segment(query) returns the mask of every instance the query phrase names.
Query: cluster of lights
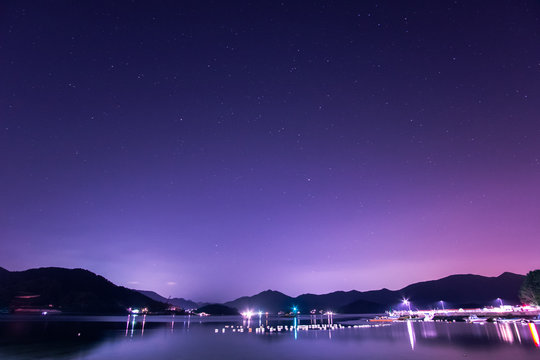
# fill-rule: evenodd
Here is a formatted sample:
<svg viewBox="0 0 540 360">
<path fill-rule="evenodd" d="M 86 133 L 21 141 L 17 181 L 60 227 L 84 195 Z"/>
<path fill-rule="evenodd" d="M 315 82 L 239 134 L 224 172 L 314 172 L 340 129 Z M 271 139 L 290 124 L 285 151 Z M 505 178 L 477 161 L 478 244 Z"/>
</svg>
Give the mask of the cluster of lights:
<svg viewBox="0 0 540 360">
<path fill-rule="evenodd" d="M 260 310 L 257 312 L 252 311 L 254 310 L 248 309 L 241 313 L 241 314 L 244 318 L 248 318 L 249 319 L 257 314 L 259 318 L 260 318 L 264 315 L 268 316 L 269 314 L 268 312 L 264 312 Z"/>
</svg>

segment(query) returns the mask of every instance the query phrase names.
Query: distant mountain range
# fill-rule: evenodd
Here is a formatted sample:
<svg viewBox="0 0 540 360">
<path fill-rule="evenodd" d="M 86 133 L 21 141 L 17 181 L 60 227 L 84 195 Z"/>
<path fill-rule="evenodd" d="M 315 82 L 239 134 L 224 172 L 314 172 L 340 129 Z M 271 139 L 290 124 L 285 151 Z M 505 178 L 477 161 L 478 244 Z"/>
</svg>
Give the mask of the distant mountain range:
<svg viewBox="0 0 540 360">
<path fill-rule="evenodd" d="M 137 292 L 120 286 L 115 285 L 106 279 L 87 270 L 50 267 L 11 272 L 0 267 L 0 309 L 9 309 L 15 312 L 19 311 L 28 312 L 40 310 L 61 311 L 66 313 L 107 314 L 125 313 L 128 307 L 147 308 L 153 311 L 161 311 L 165 309 L 166 305 Z"/>
<path fill-rule="evenodd" d="M 437 280 L 416 283 L 395 291 L 385 289 L 362 292 L 354 290 L 346 292 L 340 291 L 322 295 L 306 294 L 295 297 L 291 297 L 277 291 L 268 290 L 250 297 L 244 297 L 225 303 L 225 305 L 241 310 L 246 309 L 260 310 L 272 312 L 283 311 L 289 311 L 293 305 L 298 307 L 302 313 L 308 313 L 311 309 L 324 310 L 331 310 L 343 313 L 376 313 L 391 309 L 403 307 L 401 303 L 402 299 L 409 299 L 414 308 L 434 308 L 441 307 L 440 301 L 443 300 L 445 308 L 454 307 L 481 307 L 489 305 L 499 305 L 494 300 L 500 298 L 506 304 L 519 304 L 519 289 L 525 277 L 521 275 L 506 272 L 497 277 L 486 277 L 478 275 L 453 275 Z"/>
<path fill-rule="evenodd" d="M 222 304 L 209 304 L 204 306 L 203 306 L 196 311 L 199 313 L 206 313 L 212 315 L 239 315 L 239 313 L 237 309 L 226 306 Z"/>
<path fill-rule="evenodd" d="M 134 290 L 154 300 L 179 307 L 183 309 L 197 309 L 206 305 L 209 303 L 200 303 L 189 300 L 182 298 L 166 298 L 153 291 L 143 290 Z"/>
<path fill-rule="evenodd" d="M 518 292 L 526 276 L 506 272 L 497 277 L 487 277 L 476 275 L 452 275 L 441 279 L 416 283 L 395 291 L 385 289 L 362 292 L 354 290 L 350 291 L 338 291 L 322 295 L 308 294 L 292 297 L 277 291 L 267 290 L 253 296 L 247 296 L 222 304 L 199 303 L 181 298 L 167 299 L 152 291 L 133 290 L 115 285 L 106 279 L 87 270 L 80 269 L 42 268 L 16 272 L 11 272 L 0 267 L 0 310 L 33 309 L 48 309 L 71 313 L 90 313 L 101 314 L 124 313 L 128 307 L 148 308 L 153 312 L 165 311 L 169 304 L 185 309 L 206 309 L 208 313 L 233 313 L 247 309 L 267 311 L 274 314 L 280 311 L 289 312 L 293 306 L 297 306 L 304 315 L 311 310 L 330 310 L 342 313 L 379 313 L 390 309 L 403 308 L 402 299 L 410 299 L 413 308 L 439 308 L 443 299 L 445 308 L 478 307 L 497 304 L 494 299 L 500 298 L 506 304 L 519 304 Z"/>
</svg>

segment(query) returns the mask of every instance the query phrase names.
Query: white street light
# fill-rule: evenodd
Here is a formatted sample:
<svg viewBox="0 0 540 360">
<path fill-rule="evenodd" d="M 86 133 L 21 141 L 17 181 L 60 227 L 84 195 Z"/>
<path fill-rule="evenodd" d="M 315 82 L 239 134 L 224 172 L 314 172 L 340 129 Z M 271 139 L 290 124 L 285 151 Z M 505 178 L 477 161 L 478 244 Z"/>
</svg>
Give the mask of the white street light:
<svg viewBox="0 0 540 360">
<path fill-rule="evenodd" d="M 403 299 L 403 304 L 407 306 L 408 306 L 409 312 L 411 312 L 411 304 L 409 300 L 407 299 Z"/>
</svg>

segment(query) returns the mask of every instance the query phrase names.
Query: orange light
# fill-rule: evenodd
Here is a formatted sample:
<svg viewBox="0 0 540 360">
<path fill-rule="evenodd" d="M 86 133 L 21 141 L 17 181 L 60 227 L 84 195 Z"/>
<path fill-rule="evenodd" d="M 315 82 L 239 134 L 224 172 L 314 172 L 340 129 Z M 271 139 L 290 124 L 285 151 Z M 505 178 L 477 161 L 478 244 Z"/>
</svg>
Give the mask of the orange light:
<svg viewBox="0 0 540 360">
<path fill-rule="evenodd" d="M 538 333 L 536 327 L 533 323 L 529 323 L 529 326 L 533 339 L 534 342 L 537 347 L 540 347 L 540 341 Z"/>
</svg>

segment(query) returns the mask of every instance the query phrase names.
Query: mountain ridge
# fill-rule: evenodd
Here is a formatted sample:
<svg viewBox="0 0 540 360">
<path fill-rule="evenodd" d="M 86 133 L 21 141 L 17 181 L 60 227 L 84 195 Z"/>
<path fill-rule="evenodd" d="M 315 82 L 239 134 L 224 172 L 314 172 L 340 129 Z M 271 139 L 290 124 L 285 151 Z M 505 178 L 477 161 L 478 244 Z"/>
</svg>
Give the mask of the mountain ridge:
<svg viewBox="0 0 540 360">
<path fill-rule="evenodd" d="M 274 290 L 266 290 L 252 296 L 243 296 L 223 304 L 240 310 L 256 306 L 262 308 L 261 310 L 274 312 L 281 311 L 289 311 L 292 306 L 298 306 L 304 314 L 312 309 L 327 310 L 331 309 L 348 313 L 359 312 L 357 313 L 372 312 L 376 309 L 382 311 L 399 307 L 402 299 L 407 298 L 417 307 L 435 307 L 442 300 L 449 306 L 457 306 L 465 304 L 478 304 L 488 305 L 498 298 L 504 299 L 506 303 L 515 304 L 519 303 L 518 293 L 525 276 L 509 272 L 504 272 L 498 276 L 490 277 L 473 274 L 453 274 L 442 278 L 414 283 L 397 290 L 391 290 L 384 288 L 378 290 L 360 291 L 356 290 L 344 291 L 340 290 L 320 295 L 308 293 L 293 297 Z M 278 292 L 281 301 L 274 301 L 265 295 L 270 294 L 275 298 Z"/>
<path fill-rule="evenodd" d="M 103 314 L 115 314 L 126 313 L 129 307 L 147 308 L 157 311 L 165 310 L 165 304 L 153 300 L 144 295 L 121 286 L 117 286 L 102 276 L 82 268 L 69 269 L 57 267 L 42 267 L 20 271 L 0 271 L 0 308 L 10 309 L 15 312 L 34 312 L 40 309 L 51 310 L 57 310 L 68 313 Z"/>
<path fill-rule="evenodd" d="M 196 309 L 203 306 L 208 305 L 208 303 L 202 302 L 196 302 L 188 299 L 180 298 L 174 297 L 176 298 L 166 298 L 154 291 L 150 290 L 142 290 L 132 289 L 154 300 L 161 302 L 179 307 L 183 309 Z"/>
<path fill-rule="evenodd" d="M 269 289 L 251 296 L 244 296 L 221 304 L 242 311 L 248 308 L 270 312 L 289 311 L 293 306 L 297 306 L 303 314 L 313 309 L 352 313 L 377 312 L 400 307 L 402 299 L 410 299 L 412 307 L 433 308 L 441 306 L 440 301 L 444 300 L 446 307 L 476 304 L 480 306 L 495 305 L 495 299 L 500 298 L 506 305 L 519 303 L 518 293 L 526 276 L 509 272 L 502 272 L 499 276 L 493 277 L 471 274 L 453 274 L 439 279 L 417 282 L 396 290 L 383 289 L 364 291 L 353 290 L 345 291 L 340 290 L 320 295 L 307 293 L 293 297 L 276 290 Z M 0 267 L 0 309 L 22 307 L 30 305 L 57 308 L 65 312 L 82 313 L 124 313 L 129 306 L 148 307 L 161 312 L 170 304 L 186 309 L 195 309 L 215 303 L 199 303 L 181 298 L 166 299 L 152 290 L 134 290 L 115 285 L 107 279 L 88 270 L 79 268 L 69 269 L 54 267 L 47 267 L 16 271 L 9 271 Z"/>
</svg>

